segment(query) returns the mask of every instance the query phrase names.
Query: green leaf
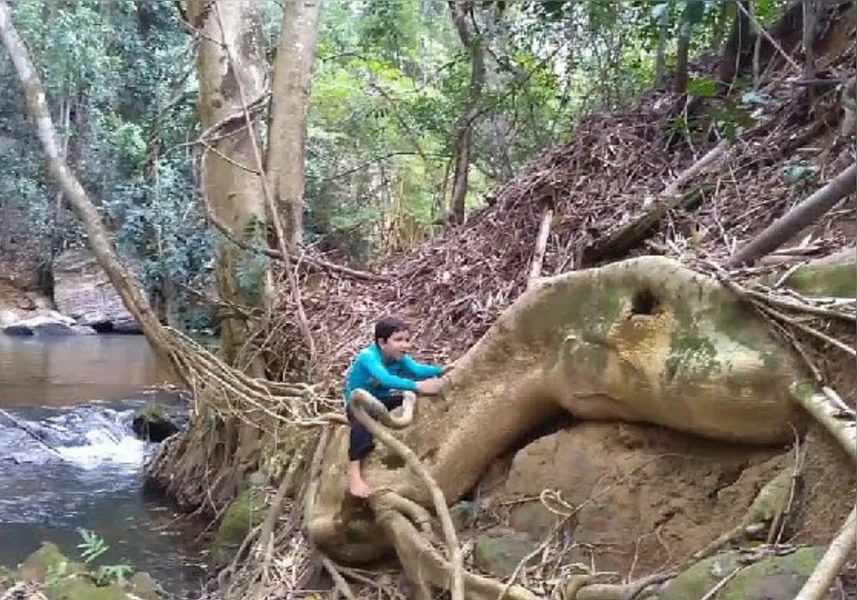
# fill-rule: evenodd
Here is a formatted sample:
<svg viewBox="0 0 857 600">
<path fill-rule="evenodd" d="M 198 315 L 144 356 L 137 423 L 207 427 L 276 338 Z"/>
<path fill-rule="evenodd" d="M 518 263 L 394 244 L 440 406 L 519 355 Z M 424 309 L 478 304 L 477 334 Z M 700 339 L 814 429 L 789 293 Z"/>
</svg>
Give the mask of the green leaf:
<svg viewBox="0 0 857 600">
<path fill-rule="evenodd" d="M 706 98 L 710 98 L 716 96 L 717 87 L 714 80 L 707 78 L 698 78 L 700 79 L 695 79 L 688 83 L 687 92 L 691 95 Z"/>
<path fill-rule="evenodd" d="M 783 168 L 788 182 L 791 183 L 795 183 L 810 178 L 818 172 L 818 168 L 816 166 L 807 164 L 798 164 L 794 165 L 790 165 Z"/>
</svg>

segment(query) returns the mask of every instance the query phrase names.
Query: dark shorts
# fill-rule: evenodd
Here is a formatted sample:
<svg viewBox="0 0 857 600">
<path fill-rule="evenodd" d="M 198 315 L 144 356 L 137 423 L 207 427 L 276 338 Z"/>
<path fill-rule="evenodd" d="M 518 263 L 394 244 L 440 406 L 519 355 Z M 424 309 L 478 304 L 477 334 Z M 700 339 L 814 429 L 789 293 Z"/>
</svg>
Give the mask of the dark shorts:
<svg viewBox="0 0 857 600">
<path fill-rule="evenodd" d="M 374 448 L 373 436 L 353 415 L 349 405 L 346 412 L 350 427 L 349 461 L 355 461 L 360 460 L 369 455 Z M 379 398 L 389 412 L 402 405 L 404 397 L 402 394 L 391 394 L 386 398 Z"/>
</svg>

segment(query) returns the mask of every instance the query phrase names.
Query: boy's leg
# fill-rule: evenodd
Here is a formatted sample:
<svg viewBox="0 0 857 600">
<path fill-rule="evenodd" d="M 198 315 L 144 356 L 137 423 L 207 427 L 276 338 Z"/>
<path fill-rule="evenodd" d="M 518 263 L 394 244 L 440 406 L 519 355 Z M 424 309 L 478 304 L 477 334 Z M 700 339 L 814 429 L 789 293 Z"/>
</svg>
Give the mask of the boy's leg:
<svg viewBox="0 0 857 600">
<path fill-rule="evenodd" d="M 362 459 L 369 455 L 374 447 L 372 435 L 353 415 L 350 409 L 347 409 L 347 416 L 350 426 L 349 459 L 347 478 L 349 492 L 356 497 L 366 498 L 371 494 L 372 490 L 362 477 L 361 464 Z"/>
<path fill-rule="evenodd" d="M 361 463 L 362 459 L 369 455 L 374 448 L 373 436 L 353 415 L 350 409 L 347 409 L 347 416 L 350 426 L 349 458 L 348 475 L 347 474 L 349 492 L 356 497 L 367 498 L 372 492 L 371 488 L 362 476 Z M 403 404 L 404 396 L 400 394 L 391 394 L 387 397 L 380 400 L 390 412 Z"/>
<path fill-rule="evenodd" d="M 392 411 L 399 407 L 403 404 L 404 398 L 404 394 L 395 393 L 391 393 L 385 398 L 381 400 L 381 401 L 387 409 L 388 411 Z"/>
</svg>

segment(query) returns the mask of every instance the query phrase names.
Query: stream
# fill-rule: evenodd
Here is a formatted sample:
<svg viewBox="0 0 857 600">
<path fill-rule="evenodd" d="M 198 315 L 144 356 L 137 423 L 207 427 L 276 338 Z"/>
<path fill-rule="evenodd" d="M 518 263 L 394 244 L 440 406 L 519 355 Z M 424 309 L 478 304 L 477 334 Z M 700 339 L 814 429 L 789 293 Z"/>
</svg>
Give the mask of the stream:
<svg viewBox="0 0 857 600">
<path fill-rule="evenodd" d="M 179 414 L 184 410 L 178 396 L 145 388 L 169 380 L 168 371 L 158 364 L 144 337 L 133 335 L 72 336 L 55 338 L 16 338 L 0 334 L 0 537 L 0 565 L 15 567 L 45 541 L 55 542 L 71 559 L 79 557 L 80 528 L 92 530 L 111 546 L 97 564 L 126 563 L 151 575 L 168 593 L 183 596 L 200 589 L 205 565 L 204 552 L 193 545 L 194 532 L 183 530 L 174 521 L 176 515 L 157 499 L 145 497 L 140 487 L 143 463 L 156 449 L 156 445 L 140 441 L 130 429 L 135 410 L 153 401 Z"/>
</svg>

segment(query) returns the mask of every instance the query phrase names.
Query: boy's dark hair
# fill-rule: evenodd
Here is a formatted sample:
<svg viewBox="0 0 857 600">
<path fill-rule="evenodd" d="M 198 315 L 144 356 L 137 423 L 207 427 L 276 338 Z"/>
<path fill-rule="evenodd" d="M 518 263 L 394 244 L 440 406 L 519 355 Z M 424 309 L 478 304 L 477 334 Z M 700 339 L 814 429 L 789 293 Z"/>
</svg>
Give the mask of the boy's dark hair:
<svg viewBox="0 0 857 600">
<path fill-rule="evenodd" d="M 395 316 L 385 316 L 375 323 L 374 339 L 376 344 L 380 341 L 387 341 L 391 336 L 400 331 L 407 331 L 409 328 L 407 323 L 402 318 Z"/>
</svg>

